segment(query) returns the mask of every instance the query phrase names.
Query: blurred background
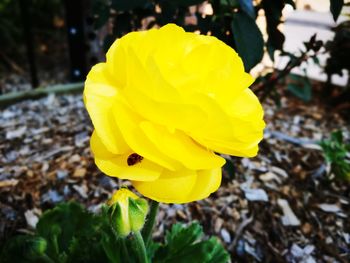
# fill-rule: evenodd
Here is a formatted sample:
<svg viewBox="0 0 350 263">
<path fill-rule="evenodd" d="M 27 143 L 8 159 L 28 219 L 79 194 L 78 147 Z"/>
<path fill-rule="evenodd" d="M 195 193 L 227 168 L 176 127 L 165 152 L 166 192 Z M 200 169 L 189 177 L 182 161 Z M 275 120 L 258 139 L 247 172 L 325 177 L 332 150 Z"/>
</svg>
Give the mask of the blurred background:
<svg viewBox="0 0 350 263">
<path fill-rule="evenodd" d="M 277 1 L 226 0 L 218 1 L 184 0 L 171 1 L 167 0 L 158 1 L 138 0 L 131 1 L 121 0 L 94 0 L 66 1 L 58 0 L 46 1 L 40 0 L 18 1 L 2 0 L 0 7 L 0 36 L 1 50 L 0 57 L 1 81 L 0 92 L 4 93 L 16 89 L 29 89 L 29 82 L 33 88 L 49 84 L 84 80 L 87 72 L 96 63 L 104 60 L 104 54 L 114 40 L 131 31 L 149 29 L 171 23 L 175 23 L 182 26 L 188 31 L 215 36 L 237 50 L 244 61 L 247 70 L 257 77 L 275 69 L 283 69 L 287 62 L 286 51 L 295 54 L 304 48 L 303 43 L 309 41 L 312 35 L 316 34 L 324 49 L 318 56 L 318 60 L 304 70 L 302 65 L 291 71 L 301 76 L 306 74 L 309 78 L 324 81 L 330 78 L 330 82 L 340 86 L 346 86 L 348 82 L 347 64 L 349 52 L 343 51 L 344 56 L 339 55 L 327 61 L 332 48 L 331 43 L 335 36 L 335 31 L 339 31 L 339 45 L 344 44 L 348 28 L 348 16 L 347 7 L 340 11 L 343 6 L 343 1 L 318 0 L 314 1 L 301 0 Z M 329 6 L 334 1 L 333 13 Z M 18 87 L 7 87 L 13 83 Z M 307 58 L 301 64 L 306 65 Z"/>
<path fill-rule="evenodd" d="M 263 103 L 267 127 L 259 155 L 253 159 L 226 157 L 222 187 L 212 198 L 186 205 L 162 205 L 156 238 L 164 237 L 164 229 L 176 221 L 188 222 L 195 219 L 202 223 L 206 233 L 218 236 L 232 255 L 232 262 L 350 262 L 350 160 L 349 132 L 350 102 L 349 74 L 350 62 L 350 16 L 349 2 L 342 0 L 77 0 L 0 0 L 0 245 L 13 235 L 32 231 L 42 212 L 60 202 L 73 199 L 81 201 L 92 211 L 99 209 L 100 203 L 106 201 L 112 191 L 125 182 L 105 176 L 95 167 L 89 148 L 89 137 L 93 129 L 84 107 L 81 95 L 86 74 L 94 64 L 105 60 L 105 53 L 115 40 L 132 31 L 157 28 L 168 23 L 175 23 L 194 33 L 215 36 L 236 50 L 242 58 L 246 70 L 257 79 L 251 88 Z"/>
</svg>

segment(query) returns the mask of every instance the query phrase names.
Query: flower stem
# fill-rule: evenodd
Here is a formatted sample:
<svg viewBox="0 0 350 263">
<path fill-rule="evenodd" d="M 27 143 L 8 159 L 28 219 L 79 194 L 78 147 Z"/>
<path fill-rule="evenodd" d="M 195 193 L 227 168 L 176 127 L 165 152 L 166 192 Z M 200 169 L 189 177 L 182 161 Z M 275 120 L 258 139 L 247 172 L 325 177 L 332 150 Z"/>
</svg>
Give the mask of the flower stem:
<svg viewBox="0 0 350 263">
<path fill-rule="evenodd" d="M 141 231 L 138 231 L 134 233 L 134 239 L 133 241 L 135 249 L 137 253 L 138 258 L 140 263 L 149 263 L 149 262 L 145 245 L 144 241 L 140 232 Z"/>
<path fill-rule="evenodd" d="M 144 226 L 142 230 L 142 235 L 144 242 L 146 245 L 147 246 L 151 238 L 153 229 L 156 219 L 157 211 L 158 213 L 159 203 L 156 201 L 152 200 L 151 203 L 150 207 L 150 211 L 147 218 Z"/>
</svg>

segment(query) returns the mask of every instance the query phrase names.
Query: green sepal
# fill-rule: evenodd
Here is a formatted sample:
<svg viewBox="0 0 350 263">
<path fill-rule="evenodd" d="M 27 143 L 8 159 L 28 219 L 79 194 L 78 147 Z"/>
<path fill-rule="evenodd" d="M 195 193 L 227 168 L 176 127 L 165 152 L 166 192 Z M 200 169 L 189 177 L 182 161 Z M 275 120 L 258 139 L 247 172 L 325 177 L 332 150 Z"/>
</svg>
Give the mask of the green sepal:
<svg viewBox="0 0 350 263">
<path fill-rule="evenodd" d="M 146 216 L 148 212 L 148 204 L 146 200 L 141 198 L 134 200 L 136 199 L 129 198 L 129 212 L 130 228 L 132 232 L 140 231 L 143 228 L 145 221 Z"/>
<path fill-rule="evenodd" d="M 131 232 L 129 220 L 126 218 L 125 219 L 126 215 L 124 215 L 120 205 L 117 203 L 116 203 L 111 207 L 112 209 L 112 211 L 110 215 L 111 217 L 111 224 L 112 228 L 115 232 L 117 236 L 122 237 L 128 236 L 127 235 Z"/>
</svg>

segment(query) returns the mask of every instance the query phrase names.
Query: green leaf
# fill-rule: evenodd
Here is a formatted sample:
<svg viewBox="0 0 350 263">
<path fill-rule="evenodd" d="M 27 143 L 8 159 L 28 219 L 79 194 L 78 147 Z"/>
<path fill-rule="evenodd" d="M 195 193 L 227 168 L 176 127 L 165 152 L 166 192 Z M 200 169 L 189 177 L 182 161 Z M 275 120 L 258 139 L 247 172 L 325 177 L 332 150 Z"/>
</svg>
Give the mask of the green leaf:
<svg viewBox="0 0 350 263">
<path fill-rule="evenodd" d="M 62 257 L 66 258 L 69 253 L 75 253 L 73 250 L 78 247 L 73 243 L 77 242 L 76 238 L 79 238 L 80 243 L 80 237 L 84 237 L 93 236 L 97 229 L 98 223 L 92 214 L 88 213 L 81 205 L 73 202 L 64 203 L 57 206 L 53 209 L 45 212 L 40 219 L 37 225 L 37 233 L 48 241 L 48 255 L 57 260 Z"/>
<path fill-rule="evenodd" d="M 339 130 L 332 133 L 330 139 L 326 140 L 323 140 L 319 143 L 322 148 L 324 156 L 326 160 L 331 166 L 331 171 L 338 177 L 342 179 L 350 180 L 350 162 L 348 156 L 350 149 L 350 144 L 345 142 L 343 136 L 342 131 Z"/>
<path fill-rule="evenodd" d="M 310 101 L 311 99 L 312 93 L 312 89 L 311 84 L 308 78 L 306 77 L 302 77 L 295 75 L 291 75 L 291 79 L 294 80 L 293 82 L 288 84 L 287 88 L 292 94 L 305 101 L 306 102 Z"/>
<path fill-rule="evenodd" d="M 262 34 L 257 25 L 254 19 L 253 20 L 250 16 L 243 12 L 238 12 L 233 14 L 233 17 L 231 25 L 233 34 L 234 40 L 238 54 L 242 57 L 246 71 L 250 70 L 261 61 L 264 53 L 264 42 Z"/>
<path fill-rule="evenodd" d="M 53 209 L 46 211 L 40 219 L 37 225 L 37 232 L 38 236 L 20 236 L 7 243 L 0 255 L 0 262 L 9 263 L 98 263 L 102 262 L 117 263 L 136 263 L 134 254 L 126 252 L 129 244 L 123 246 L 123 240 L 115 236 L 109 223 L 109 219 L 106 206 L 102 206 L 102 212 L 97 215 L 93 215 L 77 203 L 70 202 L 58 205 Z"/>
<path fill-rule="evenodd" d="M 284 34 L 278 29 L 278 25 L 281 23 L 282 11 L 285 5 L 285 0 L 263 0 L 261 3 L 265 13 L 267 35 L 268 33 L 267 47 L 268 53 L 272 61 L 274 60 L 274 52 L 277 50 L 282 50 L 285 39 Z"/>
<path fill-rule="evenodd" d="M 288 84 L 287 88 L 292 94 L 301 99 L 307 102 L 308 101 L 311 99 L 311 95 L 310 88 L 304 86 L 300 86 L 296 84 L 291 83 L 289 84 Z"/>
<path fill-rule="evenodd" d="M 208 240 L 200 241 L 203 234 L 201 226 L 197 223 L 193 223 L 187 227 L 176 223 L 172 228 L 171 231 L 166 234 L 166 244 L 160 247 L 156 252 L 152 262 L 157 263 L 189 263 L 187 262 L 196 263 L 224 263 L 228 262 L 229 256 L 217 239 L 213 238 Z"/>
<path fill-rule="evenodd" d="M 336 22 L 341 12 L 342 8 L 344 4 L 344 0 L 330 0 L 330 11 L 332 14 L 334 21 Z"/>
<path fill-rule="evenodd" d="M 114 235 L 109 232 L 104 232 L 103 230 L 102 234 L 102 238 L 101 243 L 102 241 L 102 246 L 107 257 L 111 263 L 122 263 L 123 261 L 122 246 L 122 242 L 121 238 L 118 243 Z"/>
<path fill-rule="evenodd" d="M 47 246 L 46 240 L 40 237 L 36 236 L 24 235 L 26 236 L 20 235 L 22 236 L 16 236 L 9 240 L 4 247 L 0 256 L 0 262 L 5 263 L 38 262 L 36 263 L 43 262 L 47 262 L 45 253 Z"/>
<path fill-rule="evenodd" d="M 146 0 L 112 0 L 112 7 L 118 11 L 126 11 L 131 10 L 137 8 L 144 7 L 149 2 Z"/>
<path fill-rule="evenodd" d="M 191 244 L 197 240 L 203 235 L 202 228 L 198 223 L 192 223 L 190 226 L 186 227 L 180 224 L 174 224 L 170 232 L 167 232 L 166 237 L 166 241 L 169 248 L 171 250 L 174 252 L 180 250 L 190 244 Z"/>
<path fill-rule="evenodd" d="M 211 259 L 207 262 L 214 263 L 221 263 L 228 262 L 229 258 L 229 254 L 227 252 L 224 248 L 215 237 L 211 237 L 207 242 L 208 242 L 211 244 L 210 255 Z"/>
<path fill-rule="evenodd" d="M 270 42 L 269 44 L 269 40 L 266 44 L 267 51 L 270 58 L 273 62 L 275 61 L 274 56 L 274 52 L 275 54 L 276 49 Z"/>
<path fill-rule="evenodd" d="M 284 34 L 278 30 L 276 26 L 276 29 L 272 30 L 268 30 L 269 32 L 269 34 L 267 42 L 267 47 L 271 60 L 274 61 L 274 52 L 277 50 L 282 50 L 285 39 L 285 38 Z"/>
<path fill-rule="evenodd" d="M 332 132 L 331 136 L 331 140 L 335 142 L 339 147 L 343 142 L 343 136 L 342 131 L 338 130 L 339 131 Z"/>
<path fill-rule="evenodd" d="M 238 0 L 241 8 L 242 8 L 242 10 L 252 18 L 255 19 L 256 17 L 255 8 L 254 10 L 253 1 L 251 0 Z"/>
<path fill-rule="evenodd" d="M 37 233 L 41 236 L 50 239 L 54 236 L 59 237 L 59 247 L 64 250 L 68 250 L 70 242 L 75 233 L 75 231 L 81 229 L 76 227 L 80 226 L 80 221 L 90 217 L 90 215 L 86 213 L 80 205 L 76 203 L 64 203 L 57 206 L 53 209 L 45 212 L 40 219 L 37 225 Z"/>
<path fill-rule="evenodd" d="M 152 259 L 155 255 L 158 250 L 161 246 L 161 244 L 156 242 L 154 242 L 151 240 L 150 240 L 147 245 L 147 251 L 148 257 Z"/>
</svg>

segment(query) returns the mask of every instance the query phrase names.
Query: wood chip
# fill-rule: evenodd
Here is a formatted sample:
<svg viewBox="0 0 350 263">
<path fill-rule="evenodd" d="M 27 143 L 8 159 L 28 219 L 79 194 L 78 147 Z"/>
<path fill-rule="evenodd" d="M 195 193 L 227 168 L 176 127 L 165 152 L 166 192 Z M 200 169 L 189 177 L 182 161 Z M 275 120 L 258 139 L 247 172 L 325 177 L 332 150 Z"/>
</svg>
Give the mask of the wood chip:
<svg viewBox="0 0 350 263">
<path fill-rule="evenodd" d="M 328 204 L 324 203 L 322 204 L 318 204 L 318 206 L 322 211 L 330 213 L 336 213 L 341 212 L 341 208 L 338 205 L 334 204 Z"/>
<path fill-rule="evenodd" d="M 299 220 L 294 213 L 290 207 L 288 201 L 284 199 L 279 199 L 278 198 L 277 203 L 280 207 L 282 210 L 284 215 L 282 216 L 281 221 L 282 219 L 282 224 L 286 226 L 298 226 L 300 225 L 300 221 Z"/>
<path fill-rule="evenodd" d="M 39 220 L 38 216 L 35 214 L 33 210 L 27 210 L 24 215 L 28 225 L 29 226 L 33 229 L 35 229 L 36 226 Z"/>
<path fill-rule="evenodd" d="M 76 169 L 73 175 L 73 177 L 77 178 L 79 177 L 83 177 L 85 176 L 87 171 L 86 168 L 80 168 Z"/>
<path fill-rule="evenodd" d="M 17 129 L 12 131 L 8 131 L 6 134 L 6 139 L 10 140 L 13 139 L 22 137 L 26 132 L 27 131 L 27 127 L 26 126 L 22 126 L 24 127 L 21 127 Z"/>
<path fill-rule="evenodd" d="M 10 180 L 6 180 L 0 181 L 0 188 L 3 187 L 8 187 L 17 185 L 19 181 L 15 179 L 8 179 Z"/>
</svg>

